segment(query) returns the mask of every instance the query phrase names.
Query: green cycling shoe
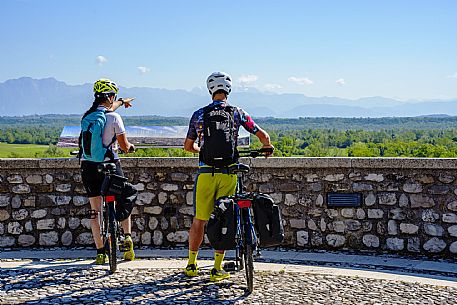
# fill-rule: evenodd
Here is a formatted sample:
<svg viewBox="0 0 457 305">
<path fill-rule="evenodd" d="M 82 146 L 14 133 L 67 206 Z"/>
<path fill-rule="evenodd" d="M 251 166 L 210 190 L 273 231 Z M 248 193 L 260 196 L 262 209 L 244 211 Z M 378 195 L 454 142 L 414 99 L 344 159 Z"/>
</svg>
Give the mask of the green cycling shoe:
<svg viewBox="0 0 457 305">
<path fill-rule="evenodd" d="M 210 281 L 213 282 L 222 281 L 220 280 L 228 279 L 230 276 L 230 274 L 226 272 L 226 271 L 222 269 L 220 270 L 213 268 L 211 271 L 210 277 Z"/>
<path fill-rule="evenodd" d="M 97 265 L 101 265 L 106 264 L 104 263 L 108 260 L 108 256 L 105 254 L 97 254 L 95 261 L 96 266 Z"/>
<path fill-rule="evenodd" d="M 123 245 L 123 247 L 125 250 L 123 254 L 123 259 L 128 261 L 132 261 L 135 259 L 135 255 L 133 247 L 133 241 L 131 237 L 132 236 L 126 236 Z"/>
<path fill-rule="evenodd" d="M 193 277 L 198 276 L 198 268 L 196 264 L 188 264 L 184 270 L 185 275 L 189 277 Z"/>
</svg>

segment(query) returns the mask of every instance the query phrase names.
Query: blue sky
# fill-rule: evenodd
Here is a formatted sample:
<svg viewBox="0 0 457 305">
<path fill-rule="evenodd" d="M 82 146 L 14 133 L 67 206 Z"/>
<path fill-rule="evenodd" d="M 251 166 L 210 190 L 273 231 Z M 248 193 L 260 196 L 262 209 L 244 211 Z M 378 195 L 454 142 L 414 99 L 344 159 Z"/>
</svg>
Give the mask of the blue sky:
<svg viewBox="0 0 457 305">
<path fill-rule="evenodd" d="M 240 1 L 101 1 L 1 0 L 0 5 L 0 82 L 25 75 L 37 78 L 54 77 L 69 84 L 79 84 L 91 82 L 100 77 L 108 77 L 127 87 L 140 86 L 190 90 L 198 86 L 204 86 L 207 75 L 216 70 L 222 70 L 231 74 L 237 86 L 254 87 L 263 91 L 300 93 L 310 96 L 335 96 L 349 98 L 372 96 L 394 97 L 400 99 L 457 98 L 457 0 L 427 1 L 411 0 L 355 1 L 331 0 L 313 1 Z"/>
</svg>

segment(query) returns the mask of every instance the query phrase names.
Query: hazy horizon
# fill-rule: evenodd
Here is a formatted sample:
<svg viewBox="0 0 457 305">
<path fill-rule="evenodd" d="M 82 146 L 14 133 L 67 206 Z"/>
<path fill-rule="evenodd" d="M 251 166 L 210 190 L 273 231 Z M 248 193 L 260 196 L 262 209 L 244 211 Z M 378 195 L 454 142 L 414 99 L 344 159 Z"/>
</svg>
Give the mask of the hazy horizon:
<svg viewBox="0 0 457 305">
<path fill-rule="evenodd" d="M 219 70 L 229 73 L 233 77 L 235 87 L 252 87 L 265 92 L 302 94 L 311 97 L 336 97 L 354 100 L 365 97 L 385 97 L 403 101 L 414 100 L 447 100 L 457 97 L 457 29 L 455 16 L 457 1 L 449 0 L 434 2 L 423 0 L 370 2 L 359 0 L 316 2 L 299 0 L 276 1 L 186 2 L 140 1 L 130 2 L 114 0 L 107 5 L 94 5 L 91 1 L 5 0 L 1 6 L 0 29 L 3 47 L 0 59 L 0 81 L 26 76 L 40 79 L 51 76 L 71 84 L 91 83 L 100 77 L 109 77 L 125 88 L 141 87 L 191 90 L 196 87 L 205 87 L 206 78 L 211 72 Z"/>
<path fill-rule="evenodd" d="M 344 99 L 354 101 L 373 98 L 380 98 L 391 99 L 399 102 L 406 103 L 412 103 L 426 101 L 448 101 L 457 100 L 457 94 L 456 97 L 444 98 L 439 99 L 439 98 L 430 99 L 426 98 L 420 99 L 409 99 L 405 100 L 400 98 L 385 96 L 363 96 L 355 98 L 346 98 L 338 96 L 327 96 L 329 95 L 316 96 L 308 95 L 303 93 L 285 92 L 272 92 L 267 90 L 263 90 L 255 87 L 243 86 L 234 86 L 232 93 L 255 92 L 260 92 L 265 94 L 278 95 L 301 95 L 306 97 L 317 98 L 333 98 Z M 203 96 L 207 96 L 210 101 L 210 97 L 207 91 L 206 87 L 199 86 L 188 89 L 180 88 L 172 89 L 159 87 L 149 86 L 120 86 L 122 94 L 122 88 L 129 89 L 155 89 L 171 91 L 178 90 L 182 90 L 191 93 L 196 93 L 197 89 Z M 41 78 L 36 78 L 29 76 L 22 76 L 15 78 L 6 80 L 0 83 L 1 84 L 10 81 L 23 79 L 21 78 L 36 80 L 41 80 L 52 79 L 58 82 L 62 82 L 69 86 L 76 86 L 93 85 L 89 82 L 81 83 L 70 83 L 65 80 L 61 80 L 56 78 L 52 76 Z"/>
</svg>

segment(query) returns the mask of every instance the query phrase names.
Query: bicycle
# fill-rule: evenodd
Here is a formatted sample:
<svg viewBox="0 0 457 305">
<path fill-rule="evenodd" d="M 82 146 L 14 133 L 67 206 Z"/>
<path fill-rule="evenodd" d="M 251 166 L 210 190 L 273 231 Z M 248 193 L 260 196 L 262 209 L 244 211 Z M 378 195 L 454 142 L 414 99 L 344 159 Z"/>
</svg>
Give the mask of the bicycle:
<svg viewBox="0 0 457 305">
<path fill-rule="evenodd" d="M 258 237 L 254 227 L 253 212 L 252 203 L 258 193 L 250 192 L 246 192 L 243 182 L 244 175 L 250 171 L 250 166 L 240 163 L 229 167 L 229 174 L 237 174 L 237 185 L 235 195 L 229 197 L 234 201 L 235 205 L 236 234 L 235 238 L 236 244 L 235 265 L 228 263 L 223 266 L 226 271 L 240 271 L 245 269 L 247 288 L 251 294 L 254 286 L 254 252 L 258 252 L 257 246 L 258 244 Z M 250 157 L 255 158 L 261 155 L 273 154 L 273 148 L 261 148 L 263 149 L 253 150 L 239 151 L 240 157 Z"/>
<path fill-rule="evenodd" d="M 121 227 L 120 223 L 116 220 L 115 209 L 116 199 L 114 194 L 122 191 L 124 182 L 127 182 L 128 178 L 121 176 L 115 174 L 116 170 L 116 165 L 113 163 L 103 163 L 98 166 L 98 171 L 104 174 L 105 177 L 101 189 L 102 202 L 99 213 L 93 213 L 97 214 L 99 223 L 102 240 L 106 251 L 107 250 L 110 269 L 110 273 L 114 273 L 117 269 L 117 249 L 119 244 L 119 251 L 125 251 L 121 237 L 120 231 Z"/>
<path fill-rule="evenodd" d="M 91 219 L 97 219 L 100 227 L 100 233 L 105 250 L 108 255 L 110 270 L 111 275 L 117 270 L 117 249 L 119 244 L 119 251 L 123 251 L 127 250 L 123 246 L 123 240 L 121 240 L 121 227 L 120 222 L 116 220 L 115 207 L 116 201 L 115 194 L 121 194 L 125 182 L 129 179 L 127 178 L 116 174 L 116 164 L 112 163 L 102 163 L 98 165 L 97 170 L 105 176 L 101 188 L 101 193 L 102 201 L 99 212 L 92 210 L 88 211 L 87 216 Z M 72 151 L 70 155 L 79 155 L 79 151 Z"/>
</svg>

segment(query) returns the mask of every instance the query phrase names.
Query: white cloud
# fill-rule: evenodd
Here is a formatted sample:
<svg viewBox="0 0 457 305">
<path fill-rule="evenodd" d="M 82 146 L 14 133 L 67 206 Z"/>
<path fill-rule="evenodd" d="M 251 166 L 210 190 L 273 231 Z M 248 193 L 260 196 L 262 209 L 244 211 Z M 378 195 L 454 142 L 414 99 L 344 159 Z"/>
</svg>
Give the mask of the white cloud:
<svg viewBox="0 0 457 305">
<path fill-rule="evenodd" d="M 265 84 L 264 87 L 266 90 L 273 91 L 279 89 L 283 88 L 282 87 L 281 85 L 277 84 Z"/>
<path fill-rule="evenodd" d="M 452 75 L 447 76 L 447 78 L 457 78 L 457 72 Z"/>
<path fill-rule="evenodd" d="M 336 83 L 342 86 L 344 86 L 346 83 L 344 79 L 343 78 L 339 78 L 341 79 L 336 80 Z"/>
<path fill-rule="evenodd" d="M 300 85 L 311 85 L 315 83 L 311 80 L 307 78 L 301 77 L 295 77 L 293 76 L 288 78 L 288 81 L 293 82 Z"/>
<path fill-rule="evenodd" d="M 150 70 L 148 67 L 140 66 L 138 67 L 137 68 L 141 74 L 145 74 L 151 71 Z"/>
<path fill-rule="evenodd" d="M 238 82 L 242 85 L 247 85 L 253 82 L 257 81 L 258 77 L 257 75 L 241 75 L 238 80 Z"/>
<path fill-rule="evenodd" d="M 97 64 L 101 66 L 102 65 L 106 62 L 107 62 L 107 58 L 101 55 L 100 55 L 96 57 L 96 62 L 99 63 Z"/>
</svg>

